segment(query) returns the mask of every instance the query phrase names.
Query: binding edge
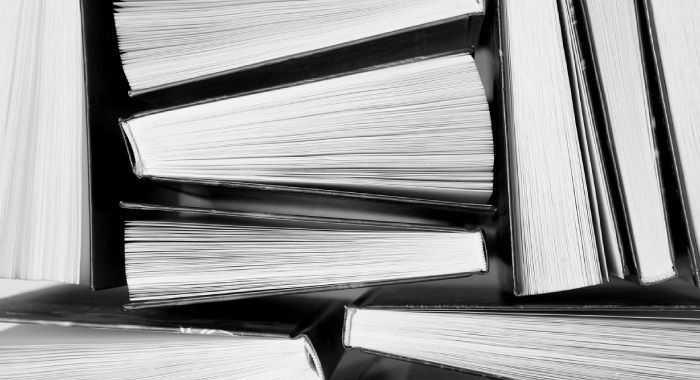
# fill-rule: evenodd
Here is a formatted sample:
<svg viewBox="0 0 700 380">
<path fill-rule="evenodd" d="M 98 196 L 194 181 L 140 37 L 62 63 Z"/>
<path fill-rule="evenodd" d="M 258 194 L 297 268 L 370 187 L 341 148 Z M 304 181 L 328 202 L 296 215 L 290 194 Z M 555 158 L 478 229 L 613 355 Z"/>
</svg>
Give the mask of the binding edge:
<svg viewBox="0 0 700 380">
<path fill-rule="evenodd" d="M 120 118 L 119 121 L 127 152 L 134 174 L 139 178 L 144 178 L 145 167 L 144 166 L 137 146 L 127 119 L 125 120 Z"/>
<path fill-rule="evenodd" d="M 352 320 L 357 310 L 357 308 L 353 306 L 345 306 L 345 315 L 342 334 L 342 342 L 345 349 L 348 350 L 353 348 L 350 341 L 350 336 L 351 326 Z"/>
<path fill-rule="evenodd" d="M 318 380 L 325 380 L 325 375 L 319 358 L 317 354 L 315 349 L 306 335 L 302 335 L 301 338 L 303 341 L 305 353 L 308 363 L 311 368 L 317 376 Z"/>
</svg>

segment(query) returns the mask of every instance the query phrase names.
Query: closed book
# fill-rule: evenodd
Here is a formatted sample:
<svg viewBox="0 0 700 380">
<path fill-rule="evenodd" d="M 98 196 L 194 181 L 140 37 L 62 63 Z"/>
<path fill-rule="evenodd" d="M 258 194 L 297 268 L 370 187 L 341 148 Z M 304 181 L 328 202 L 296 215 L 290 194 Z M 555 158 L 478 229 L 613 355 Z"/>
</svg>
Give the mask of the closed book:
<svg viewBox="0 0 700 380">
<path fill-rule="evenodd" d="M 79 363 L 74 362 L 67 370 L 84 376 L 100 377 L 100 370 L 110 371 L 105 377 L 114 373 L 125 374 L 118 366 L 138 368 L 155 376 L 168 376 L 168 366 L 159 366 L 174 358 L 169 367 L 181 366 L 195 368 L 198 360 L 203 361 L 218 357 L 225 362 L 212 363 L 211 368 L 222 368 L 232 365 L 228 373 L 212 373 L 206 368 L 190 376 L 216 376 L 224 378 L 243 374 L 250 368 L 246 375 L 256 378 L 272 378 L 278 369 L 294 372 L 298 379 L 328 379 L 333 372 L 342 352 L 340 333 L 342 321 L 342 304 L 348 295 L 339 293 L 327 297 L 317 296 L 272 297 L 260 300 L 130 311 L 124 311 L 122 306 L 127 300 L 126 288 L 92 292 L 84 286 L 60 286 L 0 300 L 0 321 L 4 322 L 53 326 L 65 328 L 114 330 L 114 334 L 97 331 L 48 331 L 33 340 L 18 338 L 14 345 L 10 337 L 0 340 L 0 362 L 7 360 L 3 365 L 3 369 L 16 368 L 12 355 L 23 352 L 44 365 L 33 368 L 41 377 L 67 371 L 59 365 L 71 365 L 70 359 L 82 350 L 88 350 Z M 198 350 L 181 351 L 191 344 L 210 356 L 197 358 Z M 128 354 L 137 352 L 144 353 L 130 360 Z M 130 377 L 139 378 L 137 374 L 130 372 Z M 149 367 L 147 358 L 154 358 Z M 157 337 L 167 333 L 168 337 Z"/>
<path fill-rule="evenodd" d="M 370 354 L 493 378 L 516 379 L 554 379 L 573 376 L 584 378 L 630 377 L 635 376 L 663 377 L 675 373 L 692 374 L 696 369 L 696 355 L 691 336 L 699 333 L 696 314 L 700 307 L 700 301 L 693 286 L 678 279 L 653 287 L 643 287 L 617 278 L 604 285 L 536 296 L 520 297 L 472 281 L 466 288 L 466 281 L 455 280 L 425 284 L 412 284 L 380 288 L 368 293 L 347 307 L 343 336 L 344 345 Z M 672 362 L 665 360 L 669 351 L 677 354 Z"/>
<path fill-rule="evenodd" d="M 687 270 L 679 271 L 679 275 L 690 280 L 700 287 L 700 251 L 698 247 L 697 224 L 693 216 L 692 201 L 694 190 L 693 155 L 697 155 L 696 140 L 692 137 L 698 113 L 688 106 L 697 98 L 697 92 L 689 85 L 684 87 L 683 82 L 692 83 L 691 77 L 697 66 L 693 59 L 694 47 L 697 36 L 694 26 L 686 17 L 693 13 L 694 2 L 669 2 L 641 1 L 640 6 L 642 33 L 648 66 L 653 107 L 655 113 L 659 143 L 659 152 L 669 205 L 670 219 L 679 269 L 689 267 L 690 277 Z"/>
<path fill-rule="evenodd" d="M 459 210 L 480 214 L 493 212 L 494 208 L 488 204 L 493 188 L 493 142 L 490 117 L 483 87 L 472 56 L 473 49 L 463 49 L 362 68 L 324 77 L 162 109 L 151 110 L 120 120 L 134 173 L 140 178 L 172 184 L 195 184 L 237 189 L 252 189 L 367 200 Z M 163 123 L 178 126 L 164 134 Z"/>
<path fill-rule="evenodd" d="M 127 220 L 125 228 L 126 275 L 131 302 L 125 306 L 130 309 L 224 301 L 253 297 L 322 291 L 461 277 L 488 272 L 488 262 L 483 234 L 478 230 L 468 230 L 463 227 L 434 226 L 417 224 L 206 209 L 123 203 L 122 207 L 133 210 L 132 219 Z"/>
<path fill-rule="evenodd" d="M 0 140 L 0 278 L 9 279 L 53 281 L 76 284 L 87 279 L 81 273 L 82 265 L 88 263 L 81 253 L 86 251 L 87 203 L 85 94 L 80 5 L 79 0 L 71 0 L 62 2 L 36 1 L 29 3 L 14 1 L 3 2 L 0 23 L 0 45 L 3 52 L 0 58 Z"/>
<path fill-rule="evenodd" d="M 220 79 L 230 81 L 232 74 L 295 60 L 312 59 L 329 52 L 353 48 L 362 43 L 373 49 L 370 55 L 387 53 L 374 50 L 386 47 L 398 55 L 402 47 L 429 42 L 444 43 L 429 37 L 435 32 L 441 33 L 442 27 L 467 29 L 470 38 L 465 42 L 473 44 L 479 32 L 485 1 L 475 0 L 438 0 L 429 4 L 419 1 L 406 2 L 394 0 L 378 3 L 371 1 L 348 3 L 338 0 L 316 0 L 294 3 L 279 1 L 260 3 L 244 3 L 222 0 L 209 3 L 205 6 L 195 1 L 182 1 L 175 6 L 156 3 L 137 4 L 117 3 L 114 10 L 114 20 L 118 34 L 124 70 L 129 79 L 132 95 L 148 98 L 170 97 L 206 87 Z M 450 40 L 461 37 L 442 34 Z M 188 87 L 184 91 L 177 87 Z"/>
<path fill-rule="evenodd" d="M 588 126 L 583 123 L 584 107 L 580 79 L 569 63 L 574 59 L 567 14 L 563 13 L 563 2 L 543 3 L 510 2 L 494 1 L 487 11 L 484 27 L 491 30 L 489 40 L 483 39 L 481 46 L 490 58 L 494 98 L 491 103 L 496 153 L 494 202 L 498 208 L 497 214 L 499 241 L 498 253 L 503 262 L 506 286 L 519 296 L 548 293 L 601 284 L 608 281 L 608 273 L 601 238 L 601 230 L 589 145 Z M 526 11 L 542 14 L 543 23 L 526 23 L 518 16 Z M 549 68 L 541 65 L 542 59 L 557 70 L 556 78 L 551 76 Z M 566 177 L 556 174 L 560 171 L 573 174 L 564 184 L 557 181 Z M 512 9 L 510 20 L 504 14 L 509 4 Z M 547 121 L 547 129 L 534 126 Z M 532 41 L 538 41 L 536 48 Z"/>
</svg>

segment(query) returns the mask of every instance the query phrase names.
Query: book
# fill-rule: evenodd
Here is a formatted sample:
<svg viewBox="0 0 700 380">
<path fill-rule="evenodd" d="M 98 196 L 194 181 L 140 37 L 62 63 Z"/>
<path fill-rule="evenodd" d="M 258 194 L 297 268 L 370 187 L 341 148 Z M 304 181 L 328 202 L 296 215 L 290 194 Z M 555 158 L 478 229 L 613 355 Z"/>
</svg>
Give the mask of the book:
<svg viewBox="0 0 700 380">
<path fill-rule="evenodd" d="M 5 1 L 0 17 L 0 44 L 3 52 L 0 56 L 0 124 L 0 251 L 0 279 L 45 280 L 76 284 L 81 280 L 81 253 L 87 244 L 85 240 L 87 190 L 85 151 L 86 147 L 86 114 L 80 4 L 77 0 L 59 2 L 49 1 Z"/>
<path fill-rule="evenodd" d="M 490 116 L 482 84 L 471 54 L 460 51 L 413 59 L 367 68 L 336 76 L 173 108 L 142 113 L 121 122 L 136 176 L 172 182 L 199 183 L 232 187 L 261 187 L 271 189 L 304 189 L 308 192 L 331 191 L 353 193 L 355 197 L 401 200 L 446 206 L 479 209 L 490 200 L 493 184 L 493 140 Z"/>
<path fill-rule="evenodd" d="M 219 336 L 215 334 L 173 334 L 158 332 L 131 332 L 73 327 L 30 325 L 22 325 L 0 332 L 0 362 L 3 366 L 4 376 L 10 378 L 35 377 L 52 378 L 76 378 L 135 379 L 153 377 L 184 378 L 229 378 L 233 376 L 241 378 L 279 379 L 283 378 L 302 379 L 318 379 L 308 361 L 304 357 L 304 341 L 272 338 L 228 336 Z"/>
<path fill-rule="evenodd" d="M 123 203 L 124 208 L 141 211 L 125 224 L 125 241 L 126 275 L 131 303 L 125 306 L 130 309 L 222 301 L 253 297 L 352 288 L 459 277 L 488 272 L 488 262 L 483 233 L 478 230 L 470 231 L 462 227 L 433 226 L 416 224 L 217 210 L 183 207 L 170 207 Z"/>
<path fill-rule="evenodd" d="M 672 199 L 678 206 L 669 208 L 672 213 L 679 217 L 673 219 L 675 230 L 682 238 L 675 240 L 678 266 L 683 265 L 679 260 L 688 260 L 693 282 L 700 287 L 700 252 L 698 248 L 698 229 L 697 225 L 698 205 L 694 190 L 699 179 L 693 169 L 698 140 L 693 131 L 699 117 L 692 105 L 698 97 L 698 92 L 690 85 L 696 75 L 698 65 L 695 58 L 699 32 L 688 17 L 697 11 L 697 3 L 690 1 L 667 2 L 661 1 L 642 1 L 642 9 L 638 11 L 643 14 L 642 23 L 644 27 L 643 38 L 651 75 L 652 98 L 657 110 L 657 128 L 661 133 L 660 154 L 662 161 L 665 157 L 669 163 L 663 167 L 664 174 L 671 174 L 665 183 Z"/>
<path fill-rule="evenodd" d="M 494 31 L 491 49 L 496 67 L 494 114 L 494 124 L 501 126 L 495 130 L 497 145 L 498 208 L 500 212 L 500 252 L 513 270 L 507 278 L 516 295 L 534 295 L 603 284 L 608 278 L 603 252 L 600 248 L 599 227 L 591 200 L 595 191 L 589 170 L 585 137 L 578 121 L 580 114 L 574 103 L 574 93 L 567 63 L 569 51 L 565 49 L 565 25 L 557 2 L 535 2 L 497 1 L 489 22 Z"/>
<path fill-rule="evenodd" d="M 595 287 L 529 297 L 521 297 L 476 286 L 467 291 L 455 280 L 432 284 L 413 284 L 375 289 L 347 307 L 343 335 L 344 346 L 370 354 L 499 379 L 556 379 L 573 377 L 587 379 L 610 378 L 655 378 L 692 377 L 697 369 L 697 345 L 695 335 L 699 334 L 697 312 L 700 303 L 693 286 L 677 279 L 654 287 L 640 287 L 628 281 L 614 279 L 602 286 L 607 292 Z"/>
<path fill-rule="evenodd" d="M 637 4 L 633 0 L 613 3 L 587 0 L 580 3 L 580 15 L 582 31 L 588 47 L 589 82 L 594 91 L 597 110 L 597 125 L 604 153 L 608 186 L 611 190 L 613 209 L 610 222 L 615 227 L 608 231 L 618 236 L 608 239 L 619 244 L 607 246 L 610 251 L 607 257 L 613 275 L 630 279 L 643 285 L 651 285 L 676 277 L 673 242 L 670 232 L 665 190 L 662 180 L 648 81 Z"/>
<path fill-rule="evenodd" d="M 189 378 L 238 378 L 267 379 L 271 378 L 326 379 L 330 377 L 342 353 L 340 334 L 342 323 L 342 306 L 349 294 L 341 292 L 326 295 L 272 297 L 237 302 L 130 311 L 124 311 L 122 305 L 128 297 L 124 288 L 93 292 L 83 286 L 59 286 L 54 288 L 24 294 L 0 300 L 0 321 L 32 325 L 0 332 L 0 360 L 5 376 L 15 375 L 60 378 L 80 376 L 84 378 L 142 378 L 146 375 L 172 378 L 179 375 Z M 33 336 L 26 337 L 28 330 L 33 330 Z M 41 365 L 27 365 L 30 361 Z"/>
<path fill-rule="evenodd" d="M 300 2 L 272 1 L 261 3 L 221 0 L 207 2 L 189 1 L 170 4 L 130 1 L 116 3 L 114 17 L 124 70 L 129 81 L 132 96 L 232 72 L 239 71 L 362 42 L 410 30 L 483 14 L 484 1 L 475 0 L 440 0 L 431 2 L 387 0 L 381 2 L 365 0 L 349 3 L 338 0 L 317 0 Z"/>
</svg>

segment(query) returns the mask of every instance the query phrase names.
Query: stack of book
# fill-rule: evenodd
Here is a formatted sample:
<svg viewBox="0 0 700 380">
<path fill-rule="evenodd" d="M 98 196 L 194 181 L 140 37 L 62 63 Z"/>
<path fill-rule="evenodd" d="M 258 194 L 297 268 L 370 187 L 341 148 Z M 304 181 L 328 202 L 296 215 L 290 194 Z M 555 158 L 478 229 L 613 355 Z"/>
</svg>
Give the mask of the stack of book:
<svg viewBox="0 0 700 380">
<path fill-rule="evenodd" d="M 87 378 L 397 379 L 490 377 L 512 379 L 692 378 L 699 370 L 700 252 L 693 215 L 700 212 L 693 195 L 700 134 L 693 132 L 698 121 L 700 33 L 692 19 L 700 10 L 693 0 L 442 0 L 168 1 L 8 0 L 0 19 L 0 78 L 0 111 L 0 279 L 57 281 L 68 284 L 0 299 L 0 322 L 22 324 L 0 332 L 0 366 L 8 379 Z"/>
</svg>

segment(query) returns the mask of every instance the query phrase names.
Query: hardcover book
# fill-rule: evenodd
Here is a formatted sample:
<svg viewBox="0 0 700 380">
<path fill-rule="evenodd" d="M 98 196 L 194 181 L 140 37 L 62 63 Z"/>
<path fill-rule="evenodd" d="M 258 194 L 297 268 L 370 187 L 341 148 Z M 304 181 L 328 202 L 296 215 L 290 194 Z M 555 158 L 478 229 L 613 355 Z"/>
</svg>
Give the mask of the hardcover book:
<svg viewBox="0 0 700 380">
<path fill-rule="evenodd" d="M 93 293 L 85 286 L 60 286 L 0 300 L 0 322 L 43 325 L 34 328 L 55 327 L 38 332 L 36 339 L 12 339 L 12 329 L 0 333 L 0 361 L 4 371 L 26 371 L 26 361 L 31 357 L 46 364 L 31 369 L 35 375 L 43 376 L 75 373 L 88 377 L 99 377 L 125 373 L 119 367 L 133 365 L 132 378 L 140 378 L 139 374 L 150 373 L 155 376 L 176 375 L 168 369 L 185 367 L 197 368 L 198 364 L 217 357 L 222 360 L 201 368 L 197 375 L 208 374 L 217 378 L 246 375 L 261 379 L 272 378 L 325 379 L 330 377 L 342 353 L 340 334 L 342 326 L 342 306 L 349 294 L 340 293 L 309 296 L 270 297 L 258 300 L 129 311 L 124 311 L 123 305 L 128 299 L 125 287 Z M 87 350 L 79 363 L 70 360 L 82 351 Z M 143 354 L 131 359 L 127 356 L 138 352 Z M 187 347 L 199 349 L 188 351 Z"/>
<path fill-rule="evenodd" d="M 221 301 L 263 296 L 342 289 L 460 277 L 488 272 L 488 261 L 483 233 L 479 230 L 470 231 L 465 228 L 363 220 L 189 208 L 123 203 L 122 207 L 134 210 L 133 219 L 126 222 L 125 231 L 126 272 L 131 302 L 127 309 Z"/>
</svg>

